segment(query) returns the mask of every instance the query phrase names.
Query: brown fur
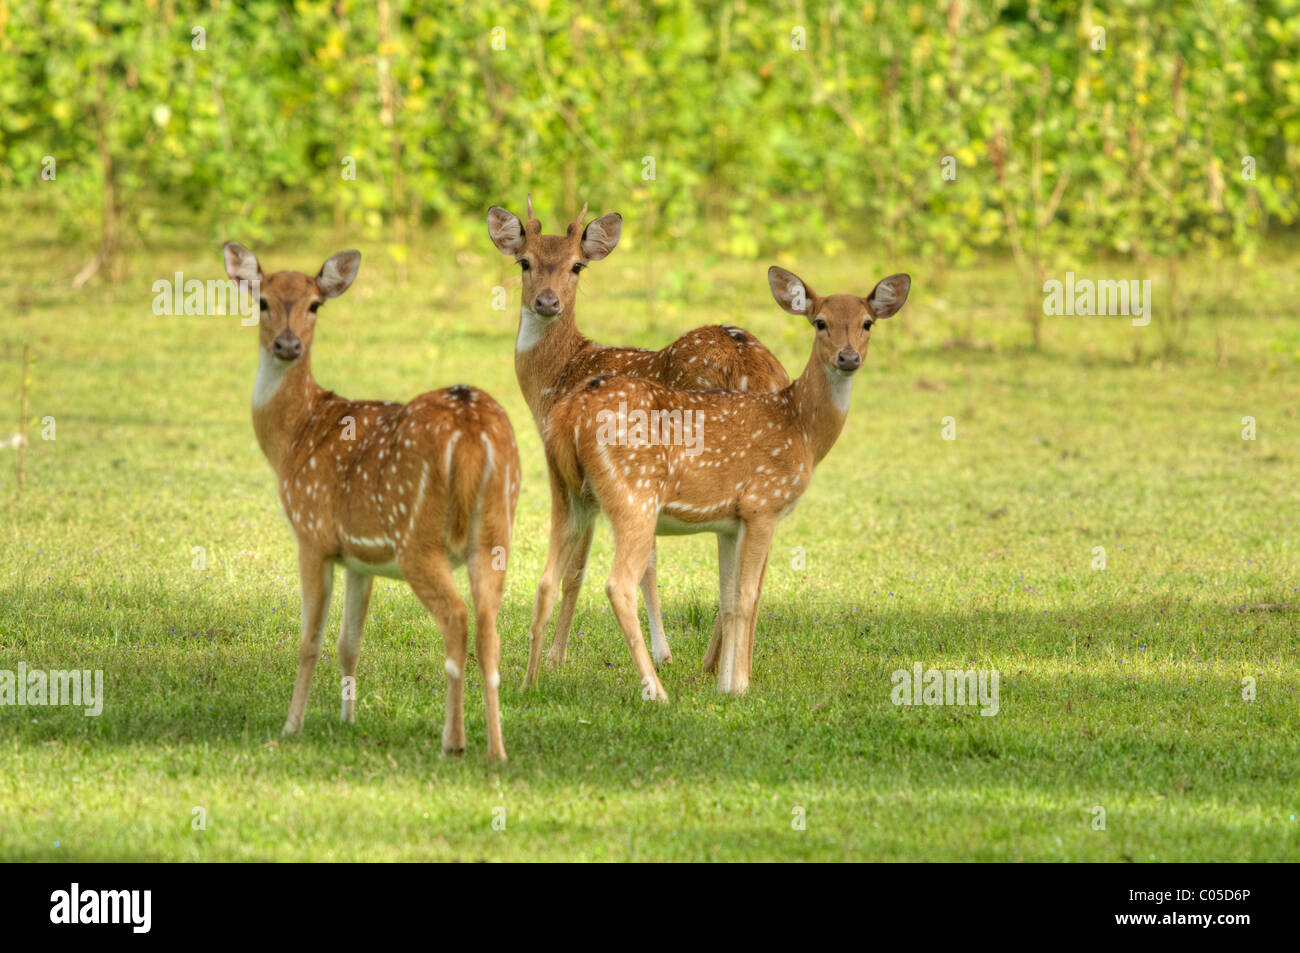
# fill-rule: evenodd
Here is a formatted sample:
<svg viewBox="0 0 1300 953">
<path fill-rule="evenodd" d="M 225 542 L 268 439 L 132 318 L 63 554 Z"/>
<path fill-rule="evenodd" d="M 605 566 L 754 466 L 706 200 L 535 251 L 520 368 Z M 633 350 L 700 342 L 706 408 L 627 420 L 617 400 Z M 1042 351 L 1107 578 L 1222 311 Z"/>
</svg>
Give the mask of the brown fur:
<svg viewBox="0 0 1300 953">
<path fill-rule="evenodd" d="M 597 510 L 607 515 L 615 534 L 615 555 L 607 592 L 646 689 L 656 697 L 663 691 L 645 653 L 635 610 L 635 582 L 643 570 L 656 532 L 716 532 L 720 541 L 720 628 L 706 658 L 706 667 L 717 666 L 720 691 L 742 693 L 749 685 L 754 628 L 768 550 L 777 522 L 790 513 L 809 484 L 814 469 L 837 440 L 846 419 L 850 382 L 868 348 L 871 324 L 896 312 L 904 303 L 911 280 L 900 274 L 882 281 L 867 299 L 845 294 L 820 298 L 788 272 L 774 268 L 770 277 L 774 294 L 787 311 L 805 316 L 816 330 L 812 353 L 801 377 L 774 393 L 689 392 L 631 376 L 596 377 L 558 402 L 550 413 L 544 435 L 554 494 L 566 502 L 562 520 L 552 521 L 552 548 L 566 551 Z M 625 411 L 629 422 L 636 411 L 689 413 L 700 422 L 702 443 L 654 443 L 628 430 L 625 441 L 610 441 L 606 422 Z"/>
<path fill-rule="evenodd" d="M 303 602 L 303 624 L 298 677 L 285 728 L 287 735 L 299 732 L 322 639 L 335 565 L 345 565 L 348 587 L 338 654 L 344 676 L 355 679 L 361 631 L 374 573 L 403 577 L 439 623 L 450 665 L 443 747 L 447 753 L 464 750 L 463 695 L 469 614 L 451 579 L 454 566 L 467 565 L 475 607 L 478 662 L 485 680 L 489 757 L 504 760 L 497 701 L 499 643 L 496 626 L 521 472 L 512 427 L 503 409 L 488 394 L 462 385 L 421 394 L 408 403 L 345 399 L 320 387 L 311 376 L 310 361 L 316 314 L 309 309 L 344 291 L 352 279 L 347 274 L 332 285 L 322 277 L 343 255 L 331 259 L 316 278 L 284 271 L 262 279 L 261 362 L 252 420 L 259 444 L 275 472 L 281 504 L 298 540 Z M 230 277 L 251 279 L 262 274 L 251 253 L 233 243 L 225 250 Z M 276 343 L 301 344 L 301 355 L 285 362 L 272 356 Z M 354 705 L 345 695 L 343 718 L 354 720 Z M 358 257 L 346 259 L 342 268 L 354 275 Z M 263 374 L 279 383 L 272 389 L 262 389 Z"/>
<path fill-rule="evenodd" d="M 568 226 L 564 235 L 544 235 L 530 205 L 527 223 L 498 206 L 488 212 L 489 234 L 501 252 L 529 264 L 522 272 L 522 306 L 533 311 L 547 293 L 553 294 L 560 308 L 530 348 L 516 351 L 515 362 L 519 384 L 540 433 L 554 404 L 595 374 L 627 374 L 687 390 L 775 391 L 790 384 L 788 376 L 776 357 L 750 333 L 737 327 L 713 325 L 696 328 L 659 351 L 601 345 L 585 337 L 577 328 L 575 306 L 580 273 L 590 261 L 601 260 L 612 251 L 621 230 L 621 217 L 616 213 L 600 217 L 584 227 L 580 219 Z M 548 660 L 563 663 L 577 598 L 584 574 L 591 535 L 589 526 L 561 563 L 563 594 Z M 540 647 L 556 596 L 548 581 L 552 574 L 548 567 L 539 586 L 529 638 Z M 652 630 L 663 631 L 658 602 L 654 543 L 640 584 Z M 525 684 L 535 684 L 540 674 L 540 649 L 532 653 Z M 656 662 L 671 661 L 666 635 L 656 645 Z M 552 520 L 568 510 L 564 501 L 552 496 Z M 524 339 L 526 318 L 521 317 L 520 339 Z M 560 555 L 553 550 L 548 553 L 548 564 Z"/>
</svg>

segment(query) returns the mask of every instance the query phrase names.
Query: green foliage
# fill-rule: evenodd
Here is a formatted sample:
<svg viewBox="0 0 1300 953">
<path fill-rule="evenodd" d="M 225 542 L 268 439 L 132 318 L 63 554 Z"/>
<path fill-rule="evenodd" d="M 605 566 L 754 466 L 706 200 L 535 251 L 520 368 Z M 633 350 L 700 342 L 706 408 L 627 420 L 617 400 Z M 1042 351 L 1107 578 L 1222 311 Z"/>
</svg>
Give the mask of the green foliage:
<svg viewBox="0 0 1300 953">
<path fill-rule="evenodd" d="M 492 201 L 517 207 L 531 190 L 545 220 L 572 215 L 584 200 L 639 220 L 631 240 L 714 241 L 720 253 L 747 258 L 798 245 L 835 255 L 845 245 L 946 263 L 968 262 L 985 248 L 1024 254 L 1027 270 L 1070 263 L 1083 254 L 1116 253 L 1144 260 L 1195 250 L 1251 258 L 1268 224 L 1293 222 L 1300 130 L 1300 0 L 1261 3 L 1067 2 L 787 4 L 769 0 L 613 0 L 596 8 L 543 0 L 434 5 L 354 0 L 240 3 L 0 0 L 0 175 L 8 210 L 55 217 L 68 240 L 92 240 L 119 215 L 125 240 L 145 242 L 163 224 L 183 222 L 204 242 L 236 233 L 260 241 L 285 220 L 360 229 L 403 259 L 406 230 L 439 223 L 459 246 L 480 240 L 478 220 Z M 40 178 L 45 155 L 59 163 L 55 181 Z M 1254 180 L 1242 177 L 1247 156 L 1257 167 Z M 942 175 L 947 156 L 957 178 Z"/>
</svg>

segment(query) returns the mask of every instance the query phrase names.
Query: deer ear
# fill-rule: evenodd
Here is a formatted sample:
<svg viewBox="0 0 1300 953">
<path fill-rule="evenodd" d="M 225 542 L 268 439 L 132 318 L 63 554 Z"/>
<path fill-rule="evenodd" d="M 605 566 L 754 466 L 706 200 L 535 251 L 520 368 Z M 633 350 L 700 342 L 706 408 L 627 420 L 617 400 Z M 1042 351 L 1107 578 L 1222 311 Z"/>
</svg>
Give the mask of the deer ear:
<svg viewBox="0 0 1300 953">
<path fill-rule="evenodd" d="M 797 276 L 791 272 L 777 266 L 770 266 L 768 274 L 769 285 L 776 302 L 789 314 L 805 316 L 809 313 L 811 304 L 816 297 L 815 293 Z"/>
<path fill-rule="evenodd" d="M 596 261 L 607 257 L 614 249 L 621 235 L 622 220 L 620 213 L 610 213 L 594 220 L 588 224 L 584 230 L 581 242 L 582 253 L 589 260 Z"/>
<path fill-rule="evenodd" d="M 235 242 L 227 242 L 223 247 L 223 255 L 228 276 L 232 279 L 238 281 L 258 281 L 262 276 L 262 271 L 255 255 L 245 247 Z"/>
<path fill-rule="evenodd" d="M 518 217 L 502 207 L 494 206 L 488 210 L 487 221 L 490 237 L 496 247 L 505 255 L 515 255 L 523 248 L 525 241 L 524 229 Z"/>
<path fill-rule="evenodd" d="M 357 276 L 361 258 L 360 251 L 348 250 L 337 254 L 326 260 L 316 278 L 316 284 L 321 293 L 328 298 L 338 297 L 348 289 Z"/>
<path fill-rule="evenodd" d="M 906 302 L 910 289 L 910 275 L 901 272 L 882 279 L 864 301 L 875 319 L 887 318 L 898 312 Z"/>
</svg>

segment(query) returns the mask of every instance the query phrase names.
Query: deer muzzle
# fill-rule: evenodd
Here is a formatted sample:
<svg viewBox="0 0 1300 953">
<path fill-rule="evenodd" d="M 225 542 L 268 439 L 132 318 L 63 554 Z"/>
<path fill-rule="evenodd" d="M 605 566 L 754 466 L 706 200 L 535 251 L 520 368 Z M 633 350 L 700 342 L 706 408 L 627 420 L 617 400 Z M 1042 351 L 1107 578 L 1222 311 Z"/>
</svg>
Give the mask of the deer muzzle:
<svg viewBox="0 0 1300 953">
<path fill-rule="evenodd" d="M 547 317 L 555 317 L 561 312 L 561 303 L 557 295 L 551 289 L 546 289 L 536 297 L 533 309 L 537 314 Z"/>
<path fill-rule="evenodd" d="M 855 350 L 848 348 L 844 348 L 837 354 L 836 365 L 839 370 L 846 371 L 853 371 L 860 367 L 862 360 L 860 355 Z"/>
<path fill-rule="evenodd" d="M 301 356 L 303 348 L 301 339 L 294 333 L 286 331 L 279 334 L 273 341 L 272 352 L 275 357 L 284 361 L 293 361 Z"/>
</svg>

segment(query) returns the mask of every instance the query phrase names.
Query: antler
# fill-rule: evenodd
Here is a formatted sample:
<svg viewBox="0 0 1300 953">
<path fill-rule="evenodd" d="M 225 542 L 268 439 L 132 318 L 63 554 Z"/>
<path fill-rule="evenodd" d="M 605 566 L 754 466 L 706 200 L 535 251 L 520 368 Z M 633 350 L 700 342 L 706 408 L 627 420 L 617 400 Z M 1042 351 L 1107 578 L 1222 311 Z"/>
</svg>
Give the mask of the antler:
<svg viewBox="0 0 1300 953">
<path fill-rule="evenodd" d="M 541 228 L 540 223 L 536 217 L 534 212 L 530 194 L 527 195 L 527 206 L 528 224 L 534 231 L 539 232 Z"/>
<path fill-rule="evenodd" d="M 588 210 L 588 203 L 585 202 L 576 220 L 575 224 L 579 230 L 583 227 L 583 221 Z"/>
</svg>

